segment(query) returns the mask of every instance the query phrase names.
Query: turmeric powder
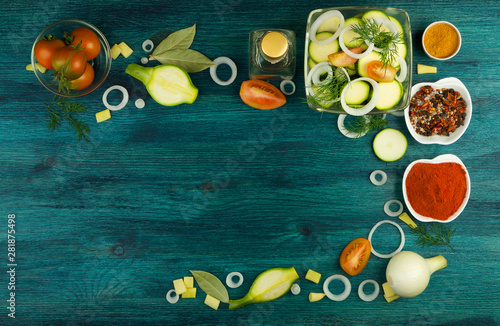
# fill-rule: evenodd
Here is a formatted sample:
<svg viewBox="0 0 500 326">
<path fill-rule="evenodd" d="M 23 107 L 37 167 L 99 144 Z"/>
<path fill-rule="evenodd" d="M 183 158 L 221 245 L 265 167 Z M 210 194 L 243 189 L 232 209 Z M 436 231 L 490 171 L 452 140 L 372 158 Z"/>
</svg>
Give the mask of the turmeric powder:
<svg viewBox="0 0 500 326">
<path fill-rule="evenodd" d="M 424 39 L 424 46 L 428 53 L 433 56 L 439 58 L 446 58 L 453 55 L 457 51 L 459 44 L 459 36 L 457 32 L 454 27 L 448 24 L 444 23 L 439 23 L 432 26 L 425 32 Z"/>
</svg>

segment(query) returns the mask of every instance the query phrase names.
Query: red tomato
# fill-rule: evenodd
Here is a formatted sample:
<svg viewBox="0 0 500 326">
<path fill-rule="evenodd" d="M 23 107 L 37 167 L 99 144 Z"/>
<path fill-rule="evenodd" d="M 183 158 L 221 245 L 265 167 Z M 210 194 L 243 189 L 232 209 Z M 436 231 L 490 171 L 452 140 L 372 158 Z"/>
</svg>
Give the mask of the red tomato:
<svg viewBox="0 0 500 326">
<path fill-rule="evenodd" d="M 240 96 L 244 103 L 252 107 L 263 110 L 267 110 L 274 109 L 283 105 L 286 103 L 286 99 L 282 92 L 277 88 L 271 84 L 267 82 L 260 80 L 249 80 L 243 82 L 241 86 L 240 92 Z"/>
<path fill-rule="evenodd" d="M 52 35 L 43 38 L 36 43 L 34 48 L 35 56 L 37 62 L 47 69 L 53 69 L 51 61 L 54 54 L 58 49 L 65 47 L 65 43 L 59 39 L 53 39 Z"/>
<path fill-rule="evenodd" d="M 83 52 L 75 47 L 70 45 L 57 50 L 52 58 L 52 63 L 53 67 L 56 71 L 61 73 L 68 80 L 73 80 L 78 78 L 82 76 L 87 66 L 86 58 Z"/>
<path fill-rule="evenodd" d="M 384 67 L 382 62 L 380 61 L 375 60 L 370 62 L 367 67 L 367 75 L 371 78 L 378 82 L 392 82 L 395 78 L 397 71 L 397 69 L 389 65 L 385 67 Z"/>
<path fill-rule="evenodd" d="M 71 84 L 70 88 L 76 90 L 82 90 L 88 87 L 93 82 L 95 73 L 93 68 L 92 65 L 87 62 L 86 68 L 84 73 L 78 78 L 70 82 Z"/>
<path fill-rule="evenodd" d="M 340 264 L 343 270 L 348 274 L 352 276 L 359 274 L 365 267 L 367 263 L 370 256 L 371 250 L 371 246 L 370 242 L 366 239 L 362 238 L 358 238 L 350 242 L 344 249 L 340 257 Z"/>
<path fill-rule="evenodd" d="M 71 45 L 77 46 L 81 42 L 81 46 L 83 52 L 88 60 L 92 60 L 97 57 L 101 49 L 101 45 L 98 37 L 96 33 L 91 30 L 87 28 L 77 28 L 70 34 L 73 38 Z"/>
<path fill-rule="evenodd" d="M 331 64 L 337 67 L 345 67 L 354 64 L 358 59 L 352 57 L 343 51 L 339 51 L 328 55 L 328 59 Z M 362 49 L 361 47 L 358 47 L 349 49 L 352 52 L 358 54 L 362 53 Z"/>
</svg>

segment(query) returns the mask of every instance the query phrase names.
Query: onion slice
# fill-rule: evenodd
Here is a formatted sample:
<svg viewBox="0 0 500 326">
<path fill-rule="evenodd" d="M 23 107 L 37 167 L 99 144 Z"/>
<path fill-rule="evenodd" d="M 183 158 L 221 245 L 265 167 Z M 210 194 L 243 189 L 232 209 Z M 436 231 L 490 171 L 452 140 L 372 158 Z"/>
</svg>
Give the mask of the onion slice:
<svg viewBox="0 0 500 326">
<path fill-rule="evenodd" d="M 361 299 L 366 302 L 372 301 L 377 298 L 378 294 L 379 294 L 380 288 L 379 284 L 375 281 L 370 279 L 364 281 L 359 285 L 358 290 L 358 294 Z M 363 289 L 366 283 L 367 284 L 369 283 L 374 284 L 375 288 L 373 293 L 369 295 L 365 294 L 364 290 Z"/>
<path fill-rule="evenodd" d="M 311 41 L 320 45 L 324 45 L 329 43 L 335 40 L 339 35 L 344 26 L 344 17 L 340 11 L 336 10 L 330 10 L 320 15 L 314 22 L 311 26 L 310 31 L 309 29 L 309 34 Z M 320 41 L 316 39 L 316 34 L 318 29 L 322 23 L 329 19 L 335 17 L 340 18 L 340 23 L 338 28 L 336 32 L 330 37 L 324 40 Z"/>
<path fill-rule="evenodd" d="M 149 61 L 150 60 L 146 57 L 142 57 L 141 59 L 141 63 L 143 64 L 147 64 Z"/>
<path fill-rule="evenodd" d="M 398 253 L 403 249 L 405 242 L 405 236 L 403 231 L 401 227 L 396 223 L 392 221 L 388 220 L 383 220 L 375 224 L 375 225 L 371 230 L 368 237 L 368 241 L 369 241 L 371 245 L 372 243 L 371 239 L 374 232 L 381 224 L 388 223 L 393 225 L 397 227 L 400 232 L 401 236 L 401 241 L 399 247 L 393 252 L 389 254 L 379 254 L 374 248 L 372 244 L 371 248 L 371 252 L 376 256 L 380 258 L 390 258 L 397 254 Z"/>
<path fill-rule="evenodd" d="M 333 66 L 328 62 L 323 62 L 314 66 L 310 71 L 307 77 L 306 84 L 306 91 L 307 95 L 313 95 L 314 93 L 312 89 L 311 90 L 312 85 L 319 86 L 325 85 L 332 81 L 333 75 Z M 347 71 L 342 67 L 340 68 L 346 76 L 348 81 L 350 81 L 350 77 Z M 321 82 L 320 77 L 325 71 L 328 75 L 327 78 Z M 339 101 L 340 97 L 331 101 L 323 101 L 326 103 L 334 103 Z"/>
<path fill-rule="evenodd" d="M 243 281 L 243 275 L 239 272 L 232 272 L 228 274 L 226 278 L 226 284 L 231 288 L 236 288 L 242 285 Z M 234 282 L 232 278 L 235 277 L 235 276 L 239 278 L 238 281 L 239 282 Z"/>
<path fill-rule="evenodd" d="M 347 116 L 346 114 L 339 114 L 338 120 L 337 121 L 337 125 L 340 132 L 345 136 L 349 138 L 357 138 L 362 137 L 367 134 L 366 130 L 365 132 L 358 133 L 352 132 L 347 129 L 344 124 L 344 121 Z M 368 120 L 366 119 L 368 118 L 364 117 L 365 120 Z"/>
<path fill-rule="evenodd" d="M 394 199 L 386 202 L 384 206 L 384 211 L 388 216 L 393 217 L 399 216 L 403 211 L 403 206 L 401 202 L 401 201 Z M 399 205 L 399 209 L 396 211 L 392 211 L 390 210 L 390 206 L 391 204 L 395 204 Z"/>
<path fill-rule="evenodd" d="M 364 115 L 373 110 L 380 97 L 380 87 L 378 83 L 374 80 L 370 78 L 366 77 L 361 77 L 354 80 L 350 81 L 347 85 L 343 90 L 341 94 L 340 99 L 342 107 L 346 113 L 355 116 L 359 116 Z M 373 89 L 373 94 L 371 99 L 364 107 L 360 108 L 354 108 L 350 107 L 346 104 L 345 99 L 346 94 L 352 83 L 357 81 L 367 81 L 372 85 Z"/>
<path fill-rule="evenodd" d="M 107 109 L 111 110 L 112 111 L 117 111 L 123 109 L 126 105 L 129 99 L 129 95 L 127 90 L 122 86 L 118 85 L 115 85 L 110 87 L 104 92 L 103 97 L 103 102 Z M 118 90 L 122 92 L 123 96 L 123 98 L 121 102 L 117 105 L 110 105 L 107 100 L 107 98 L 108 94 L 113 90 Z"/>
<path fill-rule="evenodd" d="M 284 79 L 280 84 L 280 88 L 282 92 L 286 95 L 291 95 L 295 92 L 296 88 L 296 87 L 293 81 L 288 79 Z M 289 92 L 286 91 L 286 85 L 290 85 L 292 86 L 292 90 Z"/>
<path fill-rule="evenodd" d="M 402 83 L 406 78 L 407 74 L 407 66 L 406 62 L 403 58 L 398 56 L 397 58 L 396 56 L 396 60 L 400 65 L 400 70 L 399 74 L 395 77 L 396 80 Z"/>
<path fill-rule="evenodd" d="M 152 51 L 154 47 L 154 43 L 150 40 L 148 39 L 143 42 L 142 47 L 145 52 L 150 52 Z"/>
<path fill-rule="evenodd" d="M 233 60 L 227 57 L 222 56 L 215 59 L 212 61 L 216 64 L 210 67 L 210 74 L 213 80 L 218 84 L 222 86 L 226 86 L 231 84 L 236 78 L 237 74 L 237 69 L 236 65 Z M 230 67 L 231 71 L 231 76 L 227 81 L 223 81 L 219 79 L 216 72 L 217 68 L 220 64 L 226 64 Z"/>
<path fill-rule="evenodd" d="M 385 18 L 381 17 L 377 17 L 372 19 L 373 20 L 379 25 L 383 25 L 383 26 L 387 27 L 392 34 L 398 34 L 399 31 L 398 30 L 394 24 L 389 20 Z M 375 46 L 373 48 L 374 51 L 380 52 L 383 50 L 382 49 Z M 367 40 L 365 40 L 365 43 L 370 46 L 372 43 Z"/>
<path fill-rule="evenodd" d="M 140 98 L 135 101 L 135 106 L 140 109 L 144 108 L 145 106 L 145 101 L 142 99 Z"/>
<path fill-rule="evenodd" d="M 169 303 L 173 304 L 177 303 L 179 299 L 179 295 L 176 293 L 174 289 L 172 289 L 168 291 L 166 295 L 166 299 Z M 173 297 L 172 294 L 172 293 L 174 293 Z"/>
<path fill-rule="evenodd" d="M 323 291 L 329 299 L 330 299 L 334 301 L 342 301 L 346 299 L 349 295 L 351 291 L 351 284 L 349 280 L 344 275 L 338 274 L 336 274 L 331 276 L 326 279 L 323 285 Z M 339 280 L 344 283 L 345 287 L 345 289 L 340 295 L 336 295 L 332 294 L 328 288 L 329 284 L 334 280 Z"/>
<path fill-rule="evenodd" d="M 296 283 L 292 285 L 291 289 L 291 293 L 295 295 L 298 295 L 299 294 L 301 290 L 300 286 Z"/>
<path fill-rule="evenodd" d="M 349 48 L 345 45 L 343 37 L 344 37 L 344 33 L 349 30 L 352 29 L 352 25 L 349 25 L 342 30 L 339 36 L 339 44 L 342 50 L 348 55 L 353 58 L 358 59 L 364 58 L 364 57 L 368 55 L 372 52 L 374 48 L 374 44 L 373 43 L 369 44 L 368 48 L 363 52 L 359 54 L 353 52 L 349 50 Z"/>
<path fill-rule="evenodd" d="M 374 170 L 370 175 L 370 180 L 374 185 L 379 186 L 380 186 L 386 183 L 387 179 L 387 175 L 384 171 L 380 170 Z M 377 180 L 376 178 L 379 174 L 381 176 L 381 180 Z"/>
</svg>

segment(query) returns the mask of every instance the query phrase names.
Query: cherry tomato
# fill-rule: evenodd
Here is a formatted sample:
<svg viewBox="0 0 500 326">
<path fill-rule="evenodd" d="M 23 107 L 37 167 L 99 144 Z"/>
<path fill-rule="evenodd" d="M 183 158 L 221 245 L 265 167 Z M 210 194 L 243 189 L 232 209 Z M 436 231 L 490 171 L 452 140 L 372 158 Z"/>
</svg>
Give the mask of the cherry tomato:
<svg viewBox="0 0 500 326">
<path fill-rule="evenodd" d="M 96 33 L 91 30 L 87 28 L 78 28 L 71 32 L 71 35 L 73 38 L 71 45 L 77 46 L 81 41 L 81 47 L 83 48 L 83 52 L 88 60 L 92 60 L 97 57 L 101 49 L 101 45 L 98 37 Z"/>
<path fill-rule="evenodd" d="M 328 59 L 331 64 L 337 67 L 345 67 L 354 64 L 358 59 L 352 57 L 343 51 L 339 51 L 328 55 Z M 358 47 L 354 48 L 350 48 L 349 50 L 354 53 L 358 54 L 362 53 L 362 49 L 361 47 Z"/>
<path fill-rule="evenodd" d="M 283 105 L 286 103 L 286 99 L 282 92 L 277 88 L 273 85 L 267 82 L 260 80 L 249 80 L 243 82 L 241 86 L 240 92 L 240 96 L 244 103 L 250 106 L 258 109 L 265 110 L 274 109 Z"/>
<path fill-rule="evenodd" d="M 90 86 L 90 85 L 93 81 L 95 75 L 94 70 L 91 64 L 87 62 L 86 68 L 84 73 L 78 78 L 70 82 L 71 84 L 70 88 L 76 90 L 82 90 Z"/>
<path fill-rule="evenodd" d="M 54 39 L 52 35 L 43 38 L 36 43 L 34 48 L 35 56 L 37 62 L 47 69 L 53 69 L 51 61 L 54 54 L 58 49 L 65 47 L 65 43 L 59 39 Z"/>
<path fill-rule="evenodd" d="M 348 274 L 352 276 L 359 274 L 365 267 L 367 263 L 370 256 L 371 250 L 371 246 L 370 242 L 366 239 L 362 238 L 358 238 L 350 242 L 344 249 L 340 257 L 340 265 L 344 271 Z"/>
<path fill-rule="evenodd" d="M 68 80 L 73 80 L 78 78 L 83 75 L 87 66 L 86 58 L 84 53 L 80 50 L 75 47 L 70 45 L 57 50 L 52 58 L 52 63 L 53 67 L 56 71 L 61 73 Z"/>
<path fill-rule="evenodd" d="M 382 62 L 380 61 L 375 60 L 371 62 L 370 62 L 367 67 L 367 75 L 371 78 L 378 82 L 392 82 L 395 78 L 397 71 L 397 69 L 389 65 L 385 67 L 384 67 Z"/>
</svg>

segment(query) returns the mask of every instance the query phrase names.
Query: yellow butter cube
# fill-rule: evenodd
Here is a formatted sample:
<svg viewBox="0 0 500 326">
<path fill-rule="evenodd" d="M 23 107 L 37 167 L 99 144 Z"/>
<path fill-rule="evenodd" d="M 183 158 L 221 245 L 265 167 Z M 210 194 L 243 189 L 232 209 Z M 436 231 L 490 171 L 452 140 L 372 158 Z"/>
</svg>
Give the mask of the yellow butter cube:
<svg viewBox="0 0 500 326">
<path fill-rule="evenodd" d="M 125 42 L 121 42 L 121 43 L 117 45 L 119 46 L 121 50 L 121 54 L 126 58 L 128 57 L 134 52 Z"/>
<path fill-rule="evenodd" d="M 98 123 L 102 122 L 111 118 L 111 114 L 109 109 L 108 109 L 101 111 L 97 113 L 96 114 L 96 119 Z"/>
<path fill-rule="evenodd" d="M 399 215 L 399 219 L 406 223 L 409 226 L 413 229 L 418 227 L 417 226 L 416 223 L 412 220 L 410 216 L 409 216 L 406 212 Z"/>
<path fill-rule="evenodd" d="M 111 49 L 111 55 L 113 59 L 115 59 L 121 54 L 122 50 L 118 45 L 119 44 L 114 44 L 112 48 Z"/>
<path fill-rule="evenodd" d="M 183 293 L 187 292 L 187 290 L 183 281 L 183 279 L 178 279 L 173 281 L 174 288 L 177 295 L 181 295 Z"/>
<path fill-rule="evenodd" d="M 183 280 L 185 285 L 187 289 L 194 288 L 194 279 L 193 277 L 186 276 Z"/>
<path fill-rule="evenodd" d="M 437 67 L 424 65 L 421 64 L 417 64 L 417 74 L 424 74 L 437 73 Z"/>
<path fill-rule="evenodd" d="M 318 301 L 324 298 L 325 297 L 325 293 L 310 293 L 309 296 L 309 301 L 312 302 Z"/>
<path fill-rule="evenodd" d="M 215 310 L 217 310 L 219 306 L 220 302 L 219 300 L 214 297 L 211 296 L 207 294 L 206 298 L 205 299 L 204 303 L 209 306 Z"/>
<path fill-rule="evenodd" d="M 184 299 L 185 298 L 196 298 L 196 294 L 197 288 L 188 288 L 186 292 L 182 293 L 181 297 Z"/>
<path fill-rule="evenodd" d="M 306 274 L 305 279 L 309 280 L 317 284 L 320 280 L 321 278 L 321 274 L 310 269 L 309 269 L 307 273 Z"/>
</svg>

